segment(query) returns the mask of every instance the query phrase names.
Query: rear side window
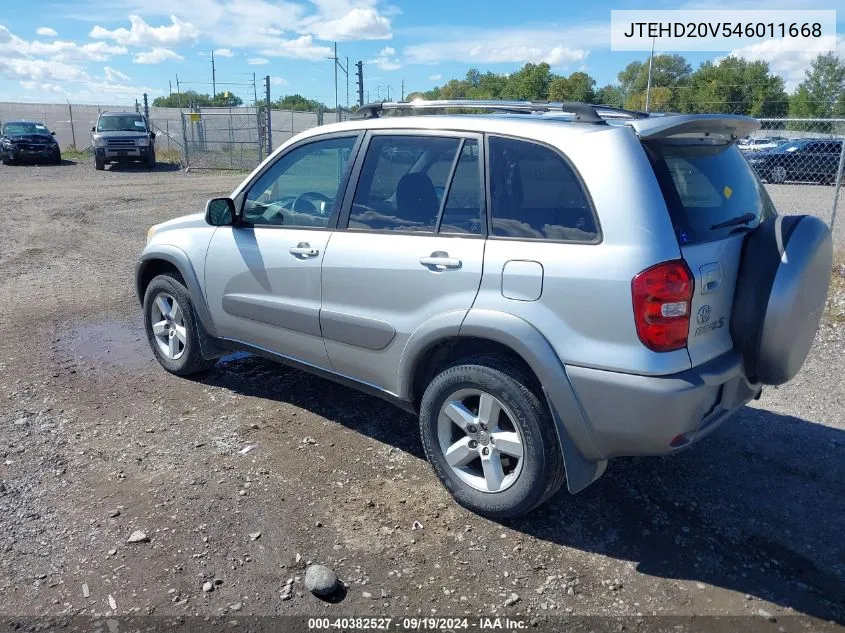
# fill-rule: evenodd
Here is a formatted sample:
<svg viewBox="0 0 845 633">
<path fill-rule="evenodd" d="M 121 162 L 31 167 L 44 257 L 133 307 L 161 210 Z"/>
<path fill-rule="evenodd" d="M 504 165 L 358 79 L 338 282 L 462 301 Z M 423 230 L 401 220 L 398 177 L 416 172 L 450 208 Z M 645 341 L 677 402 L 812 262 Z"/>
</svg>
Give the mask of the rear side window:
<svg viewBox="0 0 845 633">
<path fill-rule="evenodd" d="M 369 145 L 353 200 L 348 227 L 352 230 L 434 232 L 446 187 L 461 143 L 461 139 L 427 136 L 397 136 L 379 135 L 373 137 Z"/>
<path fill-rule="evenodd" d="M 696 145 L 653 142 L 645 145 L 665 198 L 680 245 L 711 241 L 721 239 L 741 227 L 754 227 L 767 218 L 775 215 L 775 210 L 764 187 L 735 144 L 719 145 Z"/>
<path fill-rule="evenodd" d="M 585 242 L 595 242 L 598 236 L 598 228 L 590 202 L 574 170 L 560 154 L 545 145 L 502 137 L 490 136 L 489 141 L 492 223 L 492 235 L 502 237 Z"/>
</svg>

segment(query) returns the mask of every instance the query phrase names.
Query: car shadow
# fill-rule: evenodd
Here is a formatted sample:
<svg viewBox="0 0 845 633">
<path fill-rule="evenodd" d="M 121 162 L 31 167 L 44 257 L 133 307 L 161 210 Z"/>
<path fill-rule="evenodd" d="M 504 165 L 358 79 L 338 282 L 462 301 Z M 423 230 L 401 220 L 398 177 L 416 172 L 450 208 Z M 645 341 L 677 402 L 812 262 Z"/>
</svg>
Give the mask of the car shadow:
<svg viewBox="0 0 845 633">
<path fill-rule="evenodd" d="M 525 517 L 501 523 L 543 541 L 636 563 L 637 572 L 655 577 L 705 583 L 765 600 L 810 616 L 845 623 L 845 548 L 841 539 L 845 523 L 845 462 L 842 458 L 845 434 L 842 430 L 758 408 L 745 407 L 711 436 L 683 453 L 667 457 L 612 460 L 604 477 L 576 496 L 563 490 L 548 503 Z M 415 418 L 382 400 L 261 358 L 241 353 L 222 359 L 214 369 L 196 379 L 241 394 L 290 403 L 424 460 Z"/>
<path fill-rule="evenodd" d="M 157 162 L 154 168 L 149 170 L 144 163 L 114 163 L 106 166 L 108 171 L 121 172 L 145 172 L 149 173 L 160 172 L 173 172 L 181 170 L 181 166 L 177 164 L 168 162 Z"/>
</svg>

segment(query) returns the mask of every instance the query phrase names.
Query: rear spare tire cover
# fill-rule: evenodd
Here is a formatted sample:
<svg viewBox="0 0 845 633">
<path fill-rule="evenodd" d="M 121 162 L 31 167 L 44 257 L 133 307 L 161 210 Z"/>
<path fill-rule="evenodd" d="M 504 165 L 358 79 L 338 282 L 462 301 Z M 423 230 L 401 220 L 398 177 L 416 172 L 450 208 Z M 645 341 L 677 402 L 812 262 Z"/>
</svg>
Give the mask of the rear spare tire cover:
<svg viewBox="0 0 845 633">
<path fill-rule="evenodd" d="M 734 343 L 742 355 L 746 375 L 750 381 L 773 385 L 782 384 L 790 380 L 798 373 L 808 354 L 821 320 L 831 278 L 833 253 L 831 234 L 826 224 L 814 216 L 776 216 L 765 221 L 747 236 L 743 248 L 731 320 L 731 332 Z"/>
</svg>

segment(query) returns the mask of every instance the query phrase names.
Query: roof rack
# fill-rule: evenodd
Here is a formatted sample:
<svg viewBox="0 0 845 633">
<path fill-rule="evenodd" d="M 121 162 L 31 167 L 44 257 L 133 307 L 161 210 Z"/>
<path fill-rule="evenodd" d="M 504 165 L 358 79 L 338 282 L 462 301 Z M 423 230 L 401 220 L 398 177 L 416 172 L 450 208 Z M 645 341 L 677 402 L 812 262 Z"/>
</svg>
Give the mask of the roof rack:
<svg viewBox="0 0 845 633">
<path fill-rule="evenodd" d="M 362 105 L 352 115 L 351 119 L 367 119 L 379 117 L 382 112 L 393 110 L 398 111 L 406 111 L 430 109 L 477 109 L 521 113 L 560 113 L 572 115 L 575 121 L 587 123 L 604 123 L 606 119 L 621 118 L 648 118 L 648 113 L 617 108 L 610 106 L 596 105 L 579 102 L 558 102 L 460 99 L 446 100 L 430 100 L 416 99 L 412 101 L 394 102 L 379 102 Z"/>
</svg>

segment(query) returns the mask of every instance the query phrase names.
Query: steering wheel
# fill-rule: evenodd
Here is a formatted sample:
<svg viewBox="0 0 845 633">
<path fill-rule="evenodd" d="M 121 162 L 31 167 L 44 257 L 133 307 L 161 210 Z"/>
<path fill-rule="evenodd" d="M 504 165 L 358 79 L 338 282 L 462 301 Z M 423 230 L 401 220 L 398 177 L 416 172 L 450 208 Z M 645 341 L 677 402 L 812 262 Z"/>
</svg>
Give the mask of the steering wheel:
<svg viewBox="0 0 845 633">
<path fill-rule="evenodd" d="M 328 203 L 332 199 L 328 196 L 319 192 L 306 191 L 296 196 L 290 208 L 294 211 L 298 211 L 297 207 L 300 201 L 303 200 L 309 204 L 314 212 L 318 208 L 310 202 L 316 199 L 316 200 Z"/>
</svg>

